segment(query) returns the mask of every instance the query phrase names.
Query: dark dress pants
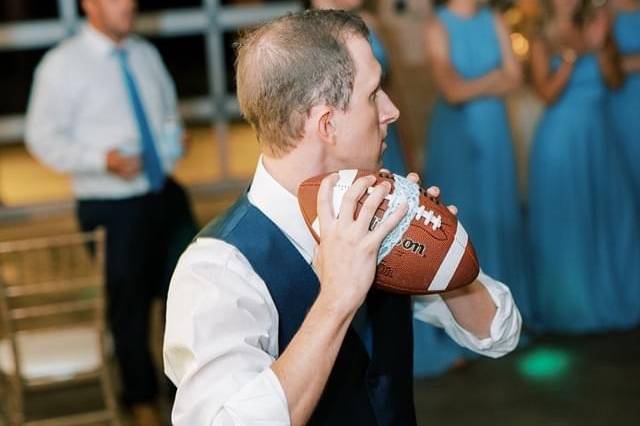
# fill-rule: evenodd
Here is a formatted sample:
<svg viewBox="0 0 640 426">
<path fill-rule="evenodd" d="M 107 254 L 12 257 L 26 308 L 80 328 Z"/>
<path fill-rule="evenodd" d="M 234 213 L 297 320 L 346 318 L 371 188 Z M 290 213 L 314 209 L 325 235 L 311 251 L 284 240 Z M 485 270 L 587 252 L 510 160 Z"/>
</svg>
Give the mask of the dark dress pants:
<svg viewBox="0 0 640 426">
<path fill-rule="evenodd" d="M 162 191 L 124 199 L 110 200 L 80 200 L 77 204 L 77 213 L 82 230 L 86 232 L 102 225 L 107 231 L 106 254 L 106 273 L 107 319 L 114 339 L 115 351 L 120 369 L 124 403 L 128 405 L 151 402 L 157 397 L 158 388 L 155 370 L 150 351 L 150 309 L 152 300 L 157 296 L 165 300 L 170 278 L 179 256 L 197 232 L 187 196 L 182 188 L 172 179 L 168 178 Z"/>
</svg>

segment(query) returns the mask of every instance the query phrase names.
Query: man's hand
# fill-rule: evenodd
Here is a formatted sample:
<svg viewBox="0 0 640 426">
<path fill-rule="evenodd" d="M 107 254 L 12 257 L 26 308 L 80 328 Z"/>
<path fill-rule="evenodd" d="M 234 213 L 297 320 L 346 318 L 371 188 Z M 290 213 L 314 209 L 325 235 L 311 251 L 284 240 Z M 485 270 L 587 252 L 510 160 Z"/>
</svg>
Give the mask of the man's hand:
<svg viewBox="0 0 640 426">
<path fill-rule="evenodd" d="M 107 154 L 107 158 L 106 163 L 108 171 L 126 180 L 130 180 L 136 177 L 141 172 L 141 160 L 139 155 L 124 156 L 118 150 L 112 149 Z"/>
<path fill-rule="evenodd" d="M 611 25 L 611 18 L 607 9 L 600 7 L 594 11 L 592 16 L 587 20 L 583 34 L 587 49 L 596 51 L 603 48 L 610 33 Z"/>
<path fill-rule="evenodd" d="M 375 186 L 360 210 L 357 219 L 354 219 L 357 202 L 376 181 L 374 176 L 362 177 L 356 180 L 344 196 L 338 217 L 335 217 L 332 206 L 333 188 L 338 179 L 338 174 L 331 174 L 322 181 L 318 194 L 318 215 L 320 223 L 320 244 L 316 250 L 314 263 L 321 285 L 319 299 L 346 315 L 353 314 L 363 302 L 374 280 L 378 250 L 384 238 L 399 222 L 407 211 L 406 203 L 372 231 L 369 231 L 369 225 L 378 207 L 389 193 L 391 188 L 390 183 L 384 182 Z"/>
</svg>

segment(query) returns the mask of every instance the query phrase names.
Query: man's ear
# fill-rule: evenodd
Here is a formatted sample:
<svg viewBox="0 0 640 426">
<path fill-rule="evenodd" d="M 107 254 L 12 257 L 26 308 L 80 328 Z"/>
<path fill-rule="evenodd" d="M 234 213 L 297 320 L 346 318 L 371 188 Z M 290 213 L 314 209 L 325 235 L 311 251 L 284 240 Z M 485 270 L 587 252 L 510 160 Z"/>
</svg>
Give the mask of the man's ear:
<svg viewBox="0 0 640 426">
<path fill-rule="evenodd" d="M 336 132 L 335 121 L 335 115 L 333 109 L 329 108 L 324 108 L 322 112 L 319 115 L 317 122 L 317 128 L 318 134 L 321 140 L 326 143 L 333 145 L 335 144 L 335 136 Z"/>
</svg>

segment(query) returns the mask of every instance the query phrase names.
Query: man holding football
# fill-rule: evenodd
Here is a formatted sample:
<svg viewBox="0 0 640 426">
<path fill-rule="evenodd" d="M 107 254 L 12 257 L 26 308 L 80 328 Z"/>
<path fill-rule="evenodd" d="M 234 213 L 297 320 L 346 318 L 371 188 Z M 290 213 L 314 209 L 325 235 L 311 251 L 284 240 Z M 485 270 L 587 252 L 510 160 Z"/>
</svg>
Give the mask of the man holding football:
<svg viewBox="0 0 640 426">
<path fill-rule="evenodd" d="M 167 310 L 167 323 L 164 347 L 165 371 L 178 388 L 172 419 L 176 425 L 294 424 L 359 425 L 415 425 L 412 386 L 412 315 L 445 329 L 456 342 L 483 355 L 499 357 L 516 348 L 522 321 L 507 287 L 482 273 L 470 286 L 444 294 L 411 298 L 371 288 L 376 269 L 376 258 L 381 242 L 407 211 L 403 206 L 370 232 L 368 226 L 378 205 L 391 190 L 388 182 L 374 186 L 357 218 L 353 219 L 356 202 L 375 181 L 375 177 L 359 177 L 346 192 L 337 218 L 332 208 L 332 188 L 338 177 L 332 174 L 322 182 L 317 196 L 321 243 L 317 246 L 304 221 L 295 195 L 301 182 L 316 175 L 342 169 L 380 169 L 387 126 L 398 118 L 399 112 L 380 87 L 381 70 L 367 41 L 367 29 L 359 17 L 341 11 L 305 11 L 272 21 L 245 35 L 238 45 L 237 71 L 238 97 L 243 114 L 256 131 L 262 153 L 249 191 L 220 219 L 206 227 L 183 255 L 172 279 Z"/>
</svg>

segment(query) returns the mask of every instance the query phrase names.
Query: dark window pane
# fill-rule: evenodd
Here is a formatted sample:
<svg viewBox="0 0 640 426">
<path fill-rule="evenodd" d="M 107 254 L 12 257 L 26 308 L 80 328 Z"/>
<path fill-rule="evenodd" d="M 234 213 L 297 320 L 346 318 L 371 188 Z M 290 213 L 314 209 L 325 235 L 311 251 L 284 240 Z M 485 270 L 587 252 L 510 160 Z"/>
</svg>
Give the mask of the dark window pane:
<svg viewBox="0 0 640 426">
<path fill-rule="evenodd" d="M 9 22 L 53 18 L 59 17 L 58 12 L 57 1 L 51 0 L 2 0 L 0 3 L 0 23 L 4 23 Z"/>
<path fill-rule="evenodd" d="M 235 72 L 234 64 L 235 60 L 235 52 L 233 48 L 233 44 L 238 38 L 239 33 L 235 31 L 233 32 L 227 32 L 223 34 L 224 46 L 225 64 L 227 72 L 227 76 L 226 80 L 227 86 L 227 91 L 232 94 L 235 94 L 236 89 Z"/>
<path fill-rule="evenodd" d="M 138 0 L 138 8 L 141 12 L 152 11 L 156 11 L 169 8 L 189 8 L 197 6 L 202 6 L 203 2 L 202 0 Z"/>
<path fill-rule="evenodd" d="M 168 69 L 176 84 L 179 98 L 207 95 L 208 87 L 204 39 L 201 35 L 175 38 L 157 38 L 149 39 L 159 50 Z M 35 68 L 47 49 L 23 51 L 0 51 L 0 63 L 4 65 L 0 67 L 0 93 L 6 94 L 0 104 L 0 115 L 15 114 L 23 114 L 26 110 L 30 89 Z"/>
<path fill-rule="evenodd" d="M 188 36 L 176 38 L 148 38 L 159 50 L 168 69 L 176 84 L 178 95 L 181 98 L 208 94 L 208 87 L 204 37 L 197 34 L 197 36 Z"/>
<path fill-rule="evenodd" d="M 46 49 L 37 49 L 39 50 L 19 51 L 0 51 L 0 62 L 2 65 L 0 68 L 0 93 L 4 93 L 0 108 L 0 115 L 13 114 L 21 114 L 25 112 L 27 105 L 34 70 L 37 65 L 46 51 Z"/>
</svg>

